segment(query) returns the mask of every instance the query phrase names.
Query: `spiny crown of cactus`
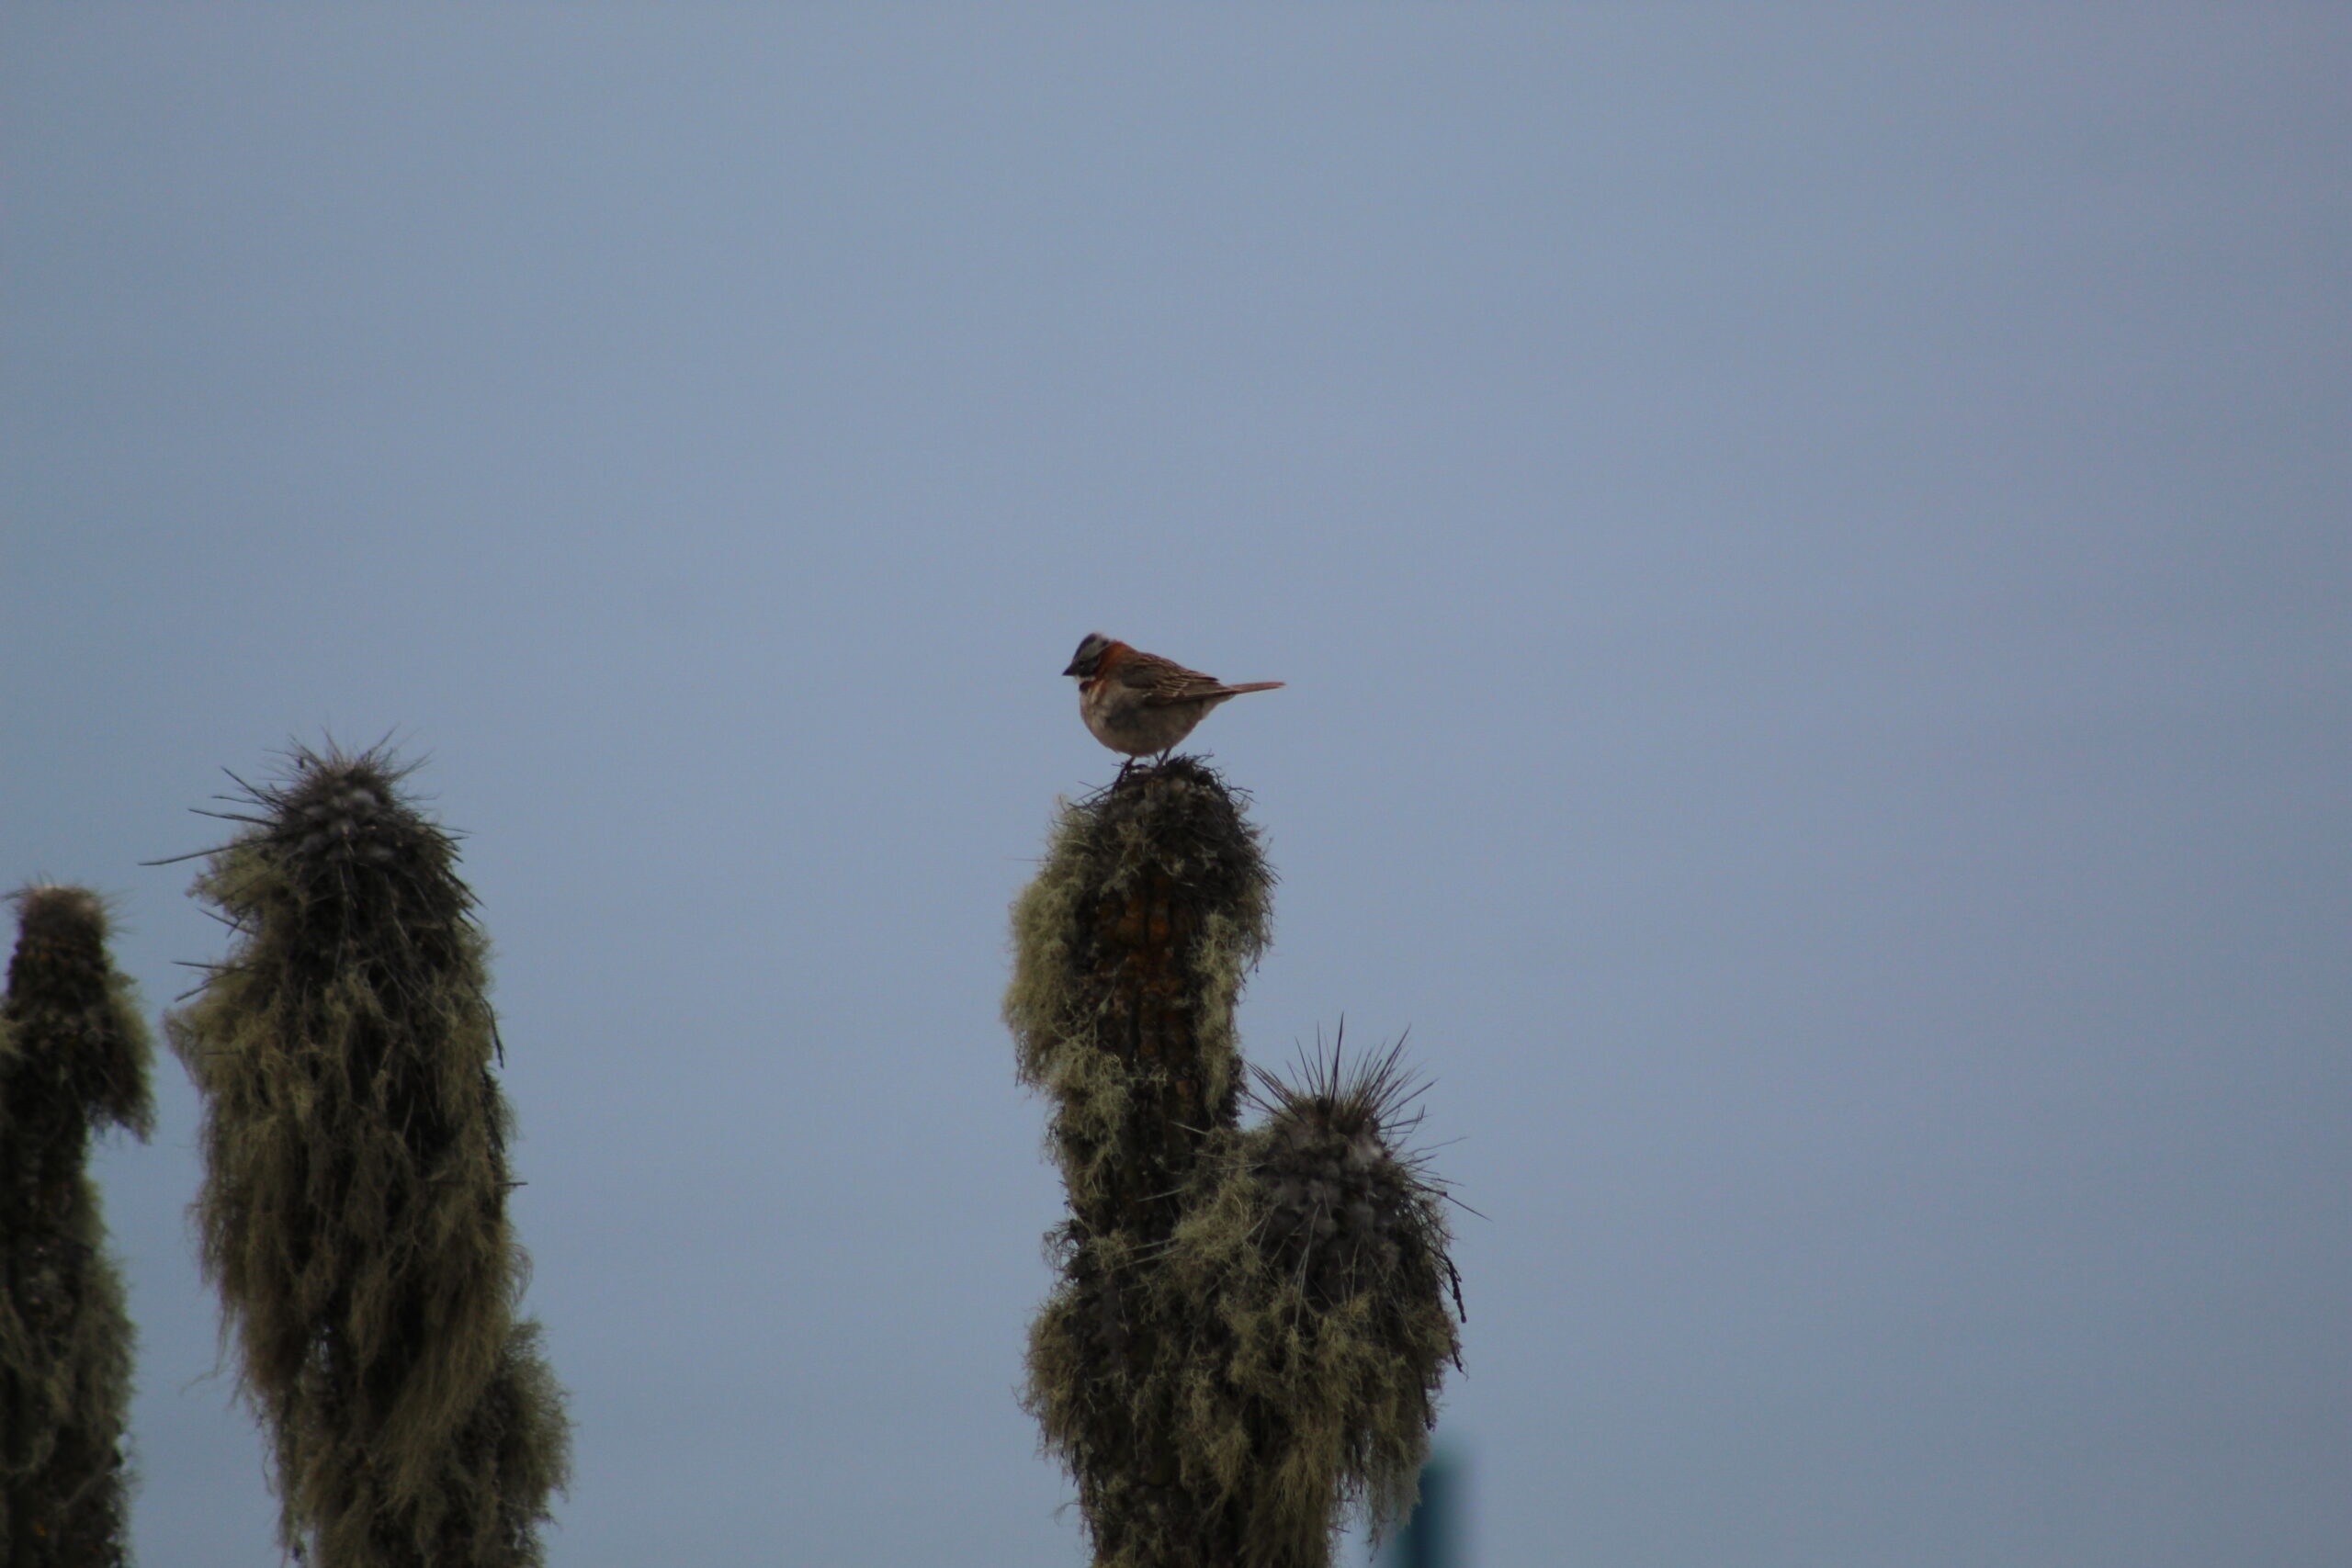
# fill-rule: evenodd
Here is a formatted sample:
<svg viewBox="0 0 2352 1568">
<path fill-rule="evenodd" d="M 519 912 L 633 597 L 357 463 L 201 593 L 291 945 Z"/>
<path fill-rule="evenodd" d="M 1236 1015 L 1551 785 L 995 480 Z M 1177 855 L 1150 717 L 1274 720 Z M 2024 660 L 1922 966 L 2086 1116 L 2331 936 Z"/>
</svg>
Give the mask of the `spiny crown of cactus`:
<svg viewBox="0 0 2352 1568">
<path fill-rule="evenodd" d="M 63 960 L 70 969 L 85 969 L 93 955 L 101 956 L 108 925 L 104 901 L 94 892 L 81 887 L 36 880 L 8 896 L 19 917 L 19 941 L 11 963 L 12 990 L 18 972 Z"/>
<path fill-rule="evenodd" d="M 1317 1303 L 1338 1303 L 1395 1274 L 1408 1258 L 1445 1259 L 1445 1233 L 1435 1203 L 1446 1195 L 1428 1168 L 1427 1156 L 1408 1147 L 1420 1116 L 1408 1109 L 1426 1089 L 1404 1067 L 1402 1038 L 1386 1051 L 1349 1066 L 1341 1039 L 1329 1054 L 1308 1057 L 1295 1082 L 1253 1066 L 1253 1097 L 1267 1111 L 1267 1121 L 1250 1141 L 1250 1165 L 1264 1199 L 1267 1247 L 1279 1266 L 1297 1278 Z"/>
<path fill-rule="evenodd" d="M 280 948 L 308 976 L 318 963 L 338 963 L 355 950 L 366 950 L 376 962 L 412 963 L 435 970 L 463 962 L 472 896 L 456 873 L 456 840 L 410 805 L 401 787 L 414 767 L 397 764 L 379 748 L 353 755 L 296 747 L 284 782 L 256 785 L 238 780 L 251 810 L 214 813 L 253 830 L 220 852 L 201 890 L 217 901 L 241 933 Z"/>
</svg>

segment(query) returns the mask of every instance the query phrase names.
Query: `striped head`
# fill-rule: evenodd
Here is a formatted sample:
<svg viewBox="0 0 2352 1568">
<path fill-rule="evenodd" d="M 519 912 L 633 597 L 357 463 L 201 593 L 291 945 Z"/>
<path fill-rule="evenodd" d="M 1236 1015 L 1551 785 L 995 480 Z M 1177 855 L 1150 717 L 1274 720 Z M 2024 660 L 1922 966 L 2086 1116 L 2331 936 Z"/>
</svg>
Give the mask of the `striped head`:
<svg viewBox="0 0 2352 1568">
<path fill-rule="evenodd" d="M 1062 673 L 1083 680 L 1091 678 L 1100 671 L 1110 650 L 1117 644 L 1101 632 L 1090 632 L 1080 643 L 1070 663 Z"/>
</svg>

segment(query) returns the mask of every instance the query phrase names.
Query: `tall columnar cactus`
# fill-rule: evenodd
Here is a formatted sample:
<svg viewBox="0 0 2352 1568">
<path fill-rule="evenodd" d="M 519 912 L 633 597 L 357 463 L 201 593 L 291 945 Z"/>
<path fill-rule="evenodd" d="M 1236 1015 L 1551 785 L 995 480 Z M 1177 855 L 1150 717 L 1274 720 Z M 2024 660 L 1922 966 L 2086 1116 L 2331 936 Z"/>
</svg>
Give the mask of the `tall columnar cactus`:
<svg viewBox="0 0 2352 1568">
<path fill-rule="evenodd" d="M 1361 1504 L 1377 1528 L 1409 1506 L 1444 1364 L 1457 1353 L 1441 1190 L 1399 1143 L 1411 1094 L 1393 1052 L 1352 1072 L 1334 1055 L 1293 1087 L 1264 1077 L 1251 1095 L 1232 1019 L 1243 978 L 1269 941 L 1272 875 L 1233 793 L 1197 760 L 1180 757 L 1063 810 L 1043 870 L 1014 905 L 1015 974 L 1005 1005 L 1023 1078 L 1053 1098 L 1052 1145 L 1065 1178 L 1072 1216 L 1055 1234 L 1061 1277 L 1031 1332 L 1027 1403 L 1076 1481 L 1100 1568 L 1323 1568 L 1344 1508 Z M 1269 1112 L 1257 1127 L 1238 1125 L 1246 1097 Z"/>
<path fill-rule="evenodd" d="M 133 1335 L 85 1160 L 91 1133 L 114 1125 L 144 1139 L 153 1122 L 147 1076 L 150 1043 L 127 982 L 108 962 L 105 907 L 95 895 L 70 886 L 32 886 L 14 895 L 20 926 L 0 1010 L 0 1566 L 17 1568 L 112 1568 L 128 1561 L 125 1425 L 131 1383 Z"/>
<path fill-rule="evenodd" d="M 204 1096 L 206 1178 L 196 1209 L 203 1260 L 241 1350 L 242 1385 L 272 1434 L 283 1544 L 326 1568 L 514 1568 L 540 1562 L 538 1527 L 566 1473 L 567 1431 L 559 1391 L 536 1348 L 537 1325 L 513 1315 L 526 1264 L 506 1220 L 508 1111 L 491 1072 L 497 1037 L 473 897 L 455 873 L 455 843 L 401 794 L 403 773 L 382 756 L 298 753 L 286 782 L 250 791 L 249 830 L 212 856 L 196 891 L 217 906 L 236 936 L 196 1000 L 166 1020 L 172 1043 Z"/>
</svg>

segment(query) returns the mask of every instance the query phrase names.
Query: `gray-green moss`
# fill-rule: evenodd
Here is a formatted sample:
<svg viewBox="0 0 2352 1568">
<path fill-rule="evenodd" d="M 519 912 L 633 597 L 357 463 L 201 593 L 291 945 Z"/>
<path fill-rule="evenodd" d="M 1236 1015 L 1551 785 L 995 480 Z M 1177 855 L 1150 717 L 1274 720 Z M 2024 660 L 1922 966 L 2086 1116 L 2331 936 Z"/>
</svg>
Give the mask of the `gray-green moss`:
<svg viewBox="0 0 2352 1568">
<path fill-rule="evenodd" d="M 1232 1021 L 1242 982 L 1269 939 L 1272 878 L 1237 795 L 1195 759 L 1127 771 L 1108 791 L 1061 809 L 1043 868 L 1013 906 L 1014 975 L 1005 1003 L 1022 1078 L 1053 1100 L 1050 1146 L 1063 1172 L 1072 1215 L 1051 1237 L 1059 1278 L 1031 1331 L 1025 1402 L 1077 1483 L 1099 1568 L 1322 1568 L 1341 1512 L 1359 1505 L 1377 1525 L 1409 1506 L 1442 1363 L 1455 1351 L 1439 1194 L 1393 1135 L 1404 1092 L 1394 1053 L 1352 1077 L 1334 1066 L 1296 1091 L 1268 1083 L 1266 1124 L 1238 1127 L 1245 1072 Z M 1320 1245 L 1328 1184 L 1347 1245 Z"/>
<path fill-rule="evenodd" d="M 1216 1141 L 1158 1278 L 1175 1312 L 1189 1315 L 1216 1354 L 1191 1359 L 1179 1397 L 1180 1446 L 1188 1480 L 1243 1510 L 1246 1562 L 1321 1568 L 1344 1512 L 1358 1507 L 1377 1533 L 1409 1511 L 1444 1370 L 1459 1352 L 1442 1191 L 1405 1142 L 1415 1122 L 1404 1112 L 1414 1093 L 1394 1049 L 1350 1069 L 1336 1048 L 1294 1084 L 1261 1077 L 1265 1122 Z"/>
<path fill-rule="evenodd" d="M 284 1545 L 333 1568 L 516 1568 L 540 1561 L 537 1529 L 565 1474 L 567 1433 L 560 1392 L 537 1355 L 534 1327 L 513 1315 L 526 1264 L 506 1220 L 508 1111 L 490 1071 L 498 1043 L 472 896 L 457 875 L 455 842 L 401 795 L 401 772 L 380 757 L 300 754 L 285 784 L 253 791 L 252 829 L 215 854 L 196 886 L 235 931 L 232 949 L 193 1002 L 166 1020 L 173 1045 L 203 1094 L 206 1178 L 196 1209 L 203 1267 L 220 1289 L 245 1391 L 272 1433 Z"/>
<path fill-rule="evenodd" d="M 128 981 L 110 966 L 104 904 L 86 889 L 34 885 L 15 895 L 20 927 L 0 1009 L 0 1563 L 9 1568 L 107 1568 L 128 1562 L 127 1509 L 130 1478 L 126 1425 L 132 1383 L 134 1335 L 85 1159 L 91 1134 L 115 1126 L 144 1138 L 152 1122 L 147 1068 L 152 1048 Z"/>
</svg>

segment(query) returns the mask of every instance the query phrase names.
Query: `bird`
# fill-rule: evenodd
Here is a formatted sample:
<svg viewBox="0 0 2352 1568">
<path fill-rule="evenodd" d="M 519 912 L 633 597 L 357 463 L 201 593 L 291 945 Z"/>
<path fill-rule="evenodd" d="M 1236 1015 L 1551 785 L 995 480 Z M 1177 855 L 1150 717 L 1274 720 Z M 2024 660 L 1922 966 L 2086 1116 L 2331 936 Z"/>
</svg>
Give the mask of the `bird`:
<svg viewBox="0 0 2352 1568">
<path fill-rule="evenodd" d="M 1182 740 L 1212 708 L 1236 695 L 1283 687 L 1281 681 L 1229 684 L 1095 631 L 1085 636 L 1064 674 L 1079 679 L 1080 712 L 1090 732 L 1104 746 L 1129 757 L 1122 775 L 1136 758 L 1155 753 L 1162 757 Z"/>
</svg>

